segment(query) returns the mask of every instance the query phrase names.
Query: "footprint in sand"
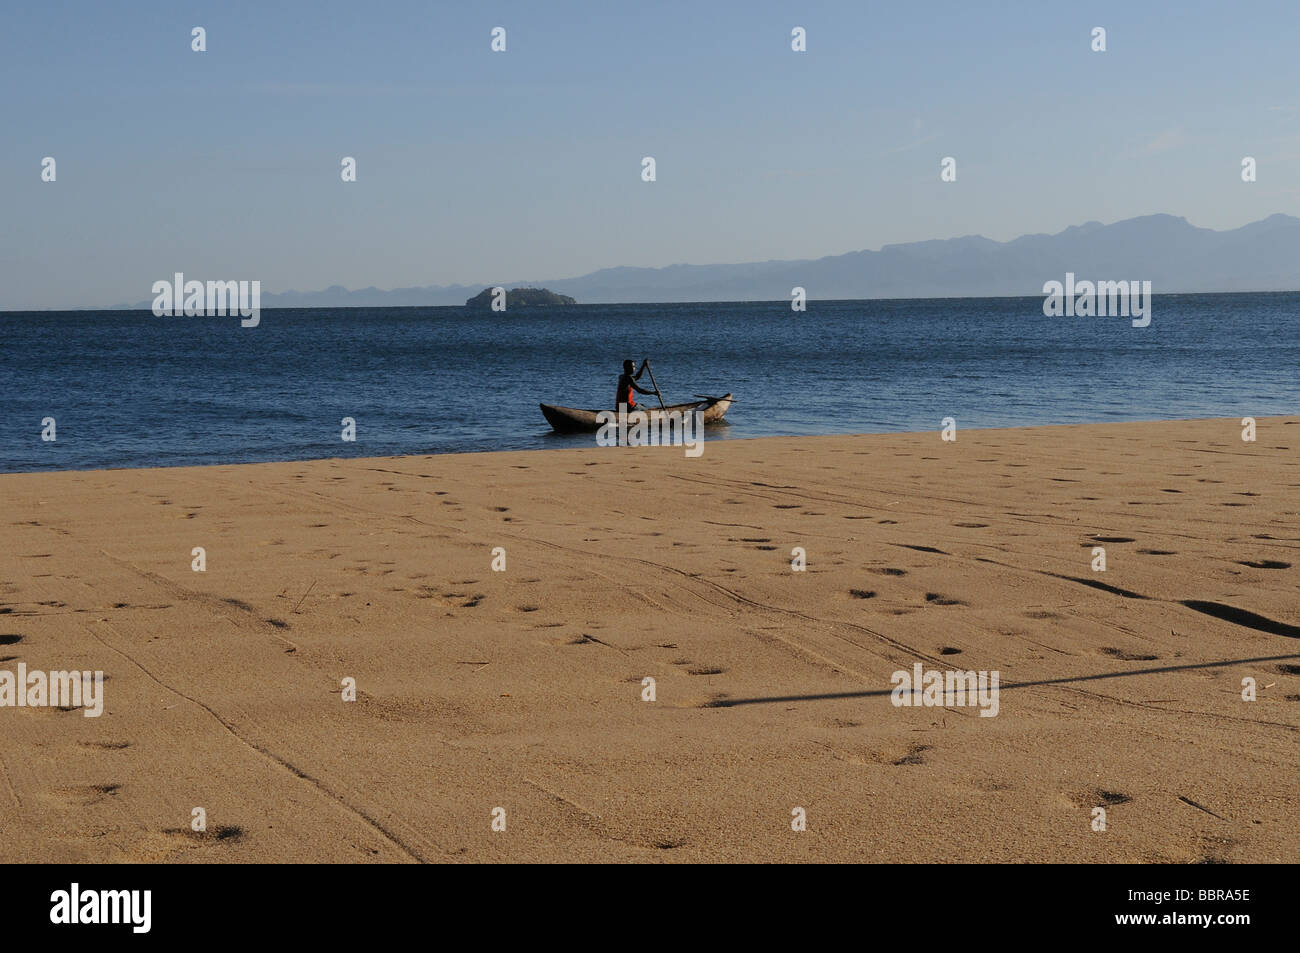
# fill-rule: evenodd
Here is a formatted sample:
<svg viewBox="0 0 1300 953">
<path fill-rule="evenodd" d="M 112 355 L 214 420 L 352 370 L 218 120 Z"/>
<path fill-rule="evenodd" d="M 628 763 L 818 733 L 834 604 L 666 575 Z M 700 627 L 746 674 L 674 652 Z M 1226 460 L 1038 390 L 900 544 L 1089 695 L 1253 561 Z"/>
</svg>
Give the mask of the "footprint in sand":
<svg viewBox="0 0 1300 953">
<path fill-rule="evenodd" d="M 927 592 L 925 598 L 927 602 L 937 605 L 949 606 L 954 605 L 963 606 L 968 604 L 960 600 L 937 593 L 931 592 Z"/>
<path fill-rule="evenodd" d="M 51 793 L 70 806 L 89 806 L 102 803 L 121 789 L 121 784 L 111 783 L 57 789 Z"/>
<path fill-rule="evenodd" d="M 927 763 L 923 756 L 925 752 L 931 750 L 933 746 L 917 743 L 912 743 L 907 746 L 906 750 L 896 749 L 872 752 L 869 756 L 876 763 L 894 766 L 923 765 Z"/>
<path fill-rule="evenodd" d="M 204 831 L 196 831 L 176 828 L 166 829 L 162 834 L 180 841 L 207 843 L 233 842 L 242 839 L 245 832 L 241 827 L 233 825 L 223 825 L 214 827 Z"/>
<path fill-rule="evenodd" d="M 414 590 L 404 590 L 399 588 L 391 591 L 402 591 L 409 592 L 416 598 L 437 600 L 441 605 L 454 608 L 472 608 L 478 606 L 485 597 L 483 594 L 476 594 L 471 598 L 465 593 L 452 592 L 448 593 L 439 593 L 435 587 L 427 586 L 421 586 Z"/>
<path fill-rule="evenodd" d="M 687 845 L 688 841 L 683 838 L 662 838 L 652 842 L 651 845 L 655 849 L 668 850 L 676 849 Z"/>
<path fill-rule="evenodd" d="M 1104 647 L 1099 650 L 1102 655 L 1113 658 L 1126 661 L 1149 661 L 1158 659 L 1159 655 L 1130 652 L 1119 648 L 1111 647 Z"/>
<path fill-rule="evenodd" d="M 1131 802 L 1133 798 L 1120 792 L 1110 791 L 1099 788 L 1089 788 L 1081 790 L 1062 794 L 1061 798 L 1070 806 L 1077 809 L 1090 809 L 1096 807 L 1110 807 Z"/>
</svg>

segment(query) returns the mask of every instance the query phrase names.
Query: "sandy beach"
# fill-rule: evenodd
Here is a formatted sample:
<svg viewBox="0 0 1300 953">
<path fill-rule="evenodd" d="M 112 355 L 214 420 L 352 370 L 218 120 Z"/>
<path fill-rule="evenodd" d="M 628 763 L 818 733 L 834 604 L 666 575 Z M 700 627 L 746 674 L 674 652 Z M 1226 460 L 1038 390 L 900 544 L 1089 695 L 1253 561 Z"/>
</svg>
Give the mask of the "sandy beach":
<svg viewBox="0 0 1300 953">
<path fill-rule="evenodd" d="M 0 860 L 71 862 L 478 861 L 1295 862 L 1300 859 L 1300 436 L 1300 418 L 1259 418 L 1257 441 L 1244 443 L 1239 419 L 961 431 L 953 443 L 935 433 L 718 441 L 691 460 L 679 448 L 583 449 L 1 476 L 5 545 L 0 548 L 0 669 L 104 671 L 104 712 L 0 707 Z M 923 669 L 998 672 L 1002 683 L 996 717 L 974 707 L 893 705 L 891 675 Z M 190 829 L 194 808 L 206 811 L 207 831 Z M 193 571 L 194 547 L 205 550 L 206 571 Z M 806 571 L 791 568 L 796 546 L 806 552 Z M 1094 570 L 1094 547 L 1105 548 L 1106 571 Z M 1243 700 L 1244 678 L 1256 680 L 1256 700 Z M 1105 808 L 1106 830 L 1094 830 L 1094 808 Z"/>
</svg>

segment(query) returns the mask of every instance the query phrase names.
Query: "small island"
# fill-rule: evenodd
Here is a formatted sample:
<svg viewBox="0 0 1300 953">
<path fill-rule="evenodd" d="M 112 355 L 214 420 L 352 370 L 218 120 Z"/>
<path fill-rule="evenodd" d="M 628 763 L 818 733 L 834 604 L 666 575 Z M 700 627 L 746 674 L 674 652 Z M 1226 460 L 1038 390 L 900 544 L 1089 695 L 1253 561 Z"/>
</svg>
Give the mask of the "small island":
<svg viewBox="0 0 1300 953">
<path fill-rule="evenodd" d="M 568 305 L 576 304 L 575 299 L 569 296 L 558 294 L 547 289 L 529 288 L 517 288 L 505 292 L 505 302 L 507 310 L 519 307 L 535 306 Z M 466 307 L 488 310 L 491 308 L 494 296 L 492 288 L 488 288 L 466 301 Z"/>
</svg>

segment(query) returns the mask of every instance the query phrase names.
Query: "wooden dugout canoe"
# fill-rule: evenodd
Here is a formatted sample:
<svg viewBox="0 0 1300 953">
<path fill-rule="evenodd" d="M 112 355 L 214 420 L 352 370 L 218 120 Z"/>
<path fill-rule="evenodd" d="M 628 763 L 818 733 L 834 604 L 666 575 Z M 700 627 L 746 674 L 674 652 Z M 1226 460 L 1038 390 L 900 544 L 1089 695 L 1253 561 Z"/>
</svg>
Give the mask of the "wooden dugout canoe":
<svg viewBox="0 0 1300 953">
<path fill-rule="evenodd" d="M 596 419 L 601 410 L 578 409 L 544 404 L 539 405 L 544 416 L 555 431 L 561 433 L 594 432 L 602 426 Z M 637 405 L 636 410 L 648 413 L 652 421 L 666 413 L 699 411 L 704 414 L 703 422 L 707 424 L 721 420 L 731 406 L 733 395 L 728 393 L 720 397 L 667 406 L 661 410 L 658 406 L 652 407 L 644 403 Z"/>
</svg>

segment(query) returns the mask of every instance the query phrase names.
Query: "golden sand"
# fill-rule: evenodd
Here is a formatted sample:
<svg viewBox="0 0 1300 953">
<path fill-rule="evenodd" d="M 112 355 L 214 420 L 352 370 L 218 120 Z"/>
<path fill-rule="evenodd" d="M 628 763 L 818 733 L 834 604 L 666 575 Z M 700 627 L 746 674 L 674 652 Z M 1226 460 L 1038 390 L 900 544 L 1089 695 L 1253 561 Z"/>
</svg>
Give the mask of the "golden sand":
<svg viewBox="0 0 1300 953">
<path fill-rule="evenodd" d="M 1237 419 L 966 431 L 949 444 L 936 433 L 712 442 L 697 460 L 671 448 L 564 450 L 2 476 L 4 541 L 0 558 L 0 669 L 103 670 L 104 715 L 52 708 L 0 708 L 0 861 L 1091 861 L 1300 861 L 1300 430 L 1300 418 L 1260 418 L 1256 442 L 1243 442 Z M 1000 673 L 998 715 L 982 718 L 977 707 L 894 706 L 891 675 L 922 668 Z M 191 830 L 194 807 L 206 811 L 207 831 Z M 192 570 L 194 547 L 205 549 L 206 572 Z M 796 546 L 806 551 L 806 572 L 791 568 Z M 494 548 L 505 548 L 506 571 L 493 571 Z"/>
</svg>

